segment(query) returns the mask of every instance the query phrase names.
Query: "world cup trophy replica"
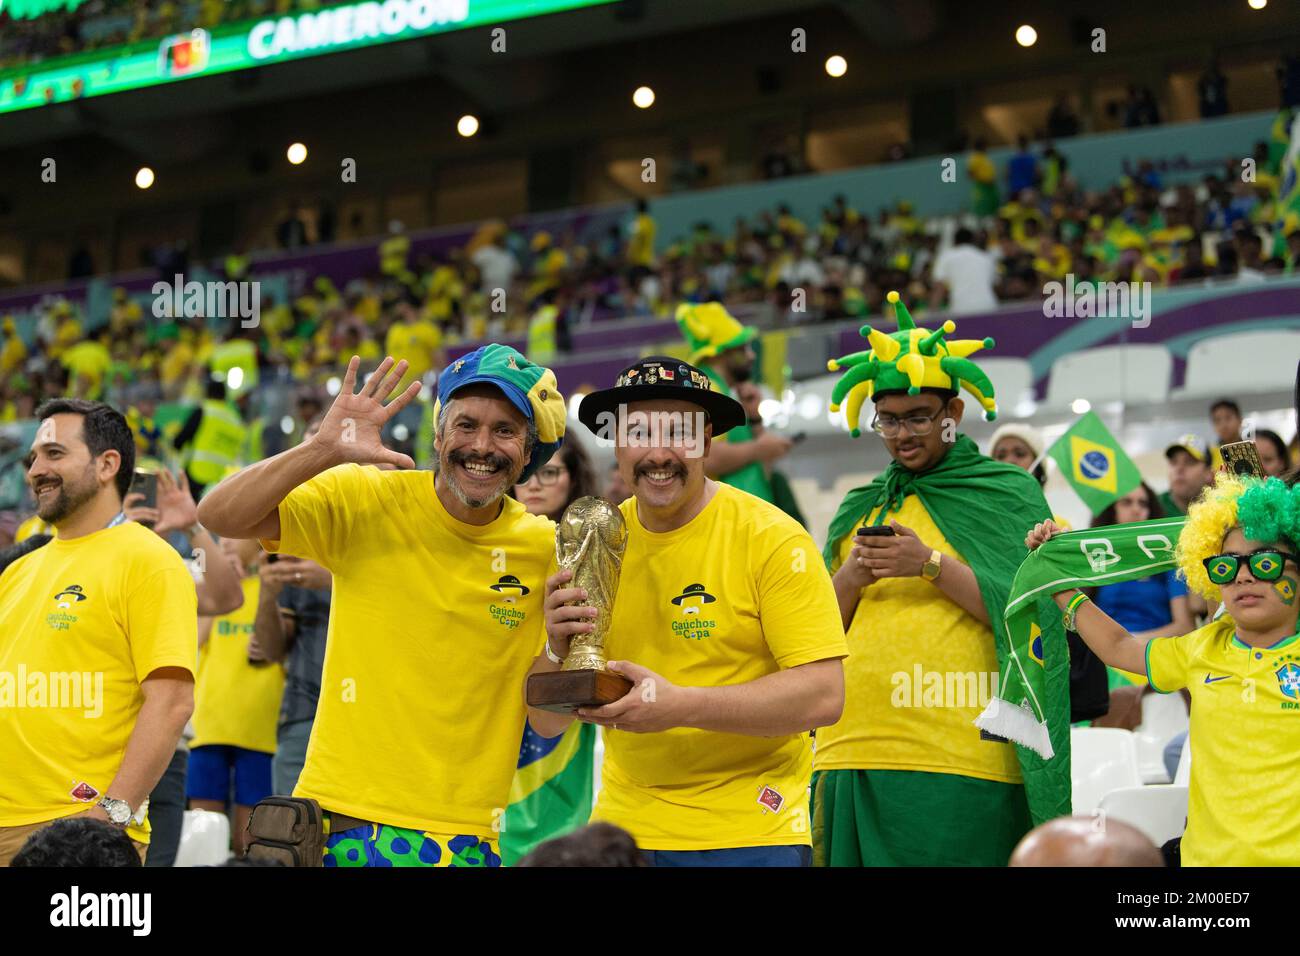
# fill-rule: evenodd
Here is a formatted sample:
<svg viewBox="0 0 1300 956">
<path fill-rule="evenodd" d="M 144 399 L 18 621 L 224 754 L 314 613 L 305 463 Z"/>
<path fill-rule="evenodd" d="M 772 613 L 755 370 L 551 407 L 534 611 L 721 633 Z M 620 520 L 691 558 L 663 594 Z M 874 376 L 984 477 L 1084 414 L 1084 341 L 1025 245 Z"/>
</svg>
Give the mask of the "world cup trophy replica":
<svg viewBox="0 0 1300 956">
<path fill-rule="evenodd" d="M 598 611 L 592 632 L 574 635 L 560 671 L 534 674 L 528 678 L 526 697 L 529 707 L 568 714 L 580 707 L 599 707 L 619 699 L 632 688 L 632 681 L 607 670 L 605 648 L 628 535 L 627 527 L 618 508 L 602 498 L 586 496 L 569 505 L 557 526 L 556 553 L 559 570 L 573 570 L 573 577 L 567 586 L 585 589 L 587 600 L 571 603 L 595 607 Z"/>
</svg>

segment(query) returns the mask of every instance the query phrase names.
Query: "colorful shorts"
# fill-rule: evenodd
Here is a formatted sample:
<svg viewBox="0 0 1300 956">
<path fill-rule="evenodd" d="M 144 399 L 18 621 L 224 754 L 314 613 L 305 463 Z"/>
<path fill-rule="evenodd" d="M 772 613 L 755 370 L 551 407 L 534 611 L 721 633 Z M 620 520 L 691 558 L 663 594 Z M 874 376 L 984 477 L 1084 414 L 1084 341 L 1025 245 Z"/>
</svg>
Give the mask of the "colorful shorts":
<svg viewBox="0 0 1300 956">
<path fill-rule="evenodd" d="M 501 859 L 498 847 L 491 842 L 472 835 L 451 836 L 386 825 L 367 825 L 331 834 L 325 844 L 323 866 L 332 867 L 501 867 Z"/>
</svg>

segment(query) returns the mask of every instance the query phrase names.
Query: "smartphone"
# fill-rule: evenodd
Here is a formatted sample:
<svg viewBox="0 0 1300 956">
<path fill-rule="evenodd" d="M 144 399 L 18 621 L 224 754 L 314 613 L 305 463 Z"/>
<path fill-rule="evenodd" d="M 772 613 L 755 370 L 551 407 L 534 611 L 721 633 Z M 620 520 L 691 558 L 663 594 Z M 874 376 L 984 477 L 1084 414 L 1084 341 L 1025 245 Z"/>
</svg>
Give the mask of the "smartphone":
<svg viewBox="0 0 1300 956">
<path fill-rule="evenodd" d="M 806 432 L 801 431 L 790 436 L 792 442 L 797 444 L 805 440 L 807 436 Z"/>
<path fill-rule="evenodd" d="M 1224 464 L 1230 472 L 1243 476 L 1264 477 L 1264 473 L 1262 463 L 1259 457 L 1258 450 L 1253 440 L 1246 440 L 1222 445 L 1220 449 Z"/>
<path fill-rule="evenodd" d="M 157 472 L 137 468 L 134 473 L 129 492 L 142 494 L 145 498 L 140 504 L 145 507 L 152 508 L 157 508 Z M 139 522 L 149 528 L 153 528 L 153 522 L 144 521 Z"/>
<path fill-rule="evenodd" d="M 857 530 L 856 536 L 874 537 L 875 536 L 894 536 L 895 533 L 891 526 L 870 526 L 868 527 L 862 527 Z"/>
</svg>

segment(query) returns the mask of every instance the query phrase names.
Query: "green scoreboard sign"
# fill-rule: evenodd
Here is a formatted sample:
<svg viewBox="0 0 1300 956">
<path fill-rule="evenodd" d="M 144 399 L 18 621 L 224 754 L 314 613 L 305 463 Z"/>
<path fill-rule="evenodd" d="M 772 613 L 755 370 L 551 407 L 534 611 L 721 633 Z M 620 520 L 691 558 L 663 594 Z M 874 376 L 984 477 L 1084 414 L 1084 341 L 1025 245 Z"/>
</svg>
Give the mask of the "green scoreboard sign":
<svg viewBox="0 0 1300 956">
<path fill-rule="evenodd" d="M 322 7 L 314 11 L 191 31 L 126 46 L 43 61 L 32 66 L 0 72 L 0 113 L 118 92 L 273 63 L 613 2 L 609 0 L 368 0 Z"/>
</svg>

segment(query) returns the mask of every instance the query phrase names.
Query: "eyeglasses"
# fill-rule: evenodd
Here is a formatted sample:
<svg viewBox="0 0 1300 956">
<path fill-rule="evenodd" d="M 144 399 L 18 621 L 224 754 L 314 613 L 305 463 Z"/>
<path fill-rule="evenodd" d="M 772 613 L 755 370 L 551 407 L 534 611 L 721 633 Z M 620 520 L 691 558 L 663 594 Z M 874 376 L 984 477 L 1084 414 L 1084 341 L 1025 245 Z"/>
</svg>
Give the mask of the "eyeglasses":
<svg viewBox="0 0 1300 956">
<path fill-rule="evenodd" d="M 535 477 L 543 487 L 554 485 L 567 470 L 564 466 L 558 465 L 547 465 L 537 470 L 529 480 Z M 527 483 L 523 482 L 521 486 Z"/>
<path fill-rule="evenodd" d="M 893 438 L 897 436 L 902 425 L 906 425 L 912 435 L 919 437 L 929 434 L 933 429 L 935 421 L 943 414 L 945 409 L 941 407 L 935 414 L 929 416 L 921 415 L 912 415 L 901 419 L 894 416 L 876 414 L 870 426 L 872 430 L 886 438 Z"/>
<path fill-rule="evenodd" d="M 1246 561 L 1250 574 L 1259 581 L 1275 581 L 1281 577 L 1287 560 L 1300 564 L 1300 559 L 1294 554 L 1273 549 L 1262 549 L 1249 555 L 1226 553 L 1204 559 L 1203 563 L 1210 581 L 1217 585 L 1232 583 L 1236 579 L 1243 559 Z"/>
</svg>

